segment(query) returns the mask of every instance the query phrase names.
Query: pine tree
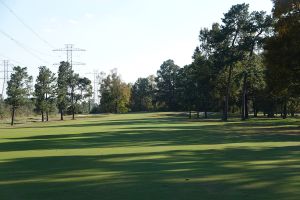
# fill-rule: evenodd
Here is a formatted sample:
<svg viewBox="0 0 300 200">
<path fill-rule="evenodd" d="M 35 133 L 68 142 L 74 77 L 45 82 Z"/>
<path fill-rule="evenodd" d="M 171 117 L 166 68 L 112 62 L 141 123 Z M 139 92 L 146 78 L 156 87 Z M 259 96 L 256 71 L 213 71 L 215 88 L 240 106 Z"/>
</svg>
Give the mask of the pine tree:
<svg viewBox="0 0 300 200">
<path fill-rule="evenodd" d="M 50 120 L 49 119 L 49 112 L 50 112 L 52 107 L 53 107 L 54 102 L 56 85 L 55 80 L 56 82 L 55 74 L 50 71 L 47 67 L 43 66 L 42 65 L 39 69 L 39 74 L 36 81 L 35 87 L 36 105 L 36 109 L 41 112 L 42 120 L 44 123 L 44 116 L 46 113 L 46 121 Z"/>
<path fill-rule="evenodd" d="M 65 119 L 64 118 L 64 113 L 67 108 L 69 104 L 68 93 L 68 87 L 70 76 L 72 72 L 70 64 L 67 62 L 61 62 L 59 68 L 58 72 L 57 85 L 57 106 L 59 110 L 61 116 L 61 120 Z"/>
<path fill-rule="evenodd" d="M 11 113 L 12 111 L 11 118 L 11 123 L 12 127 L 14 125 L 15 115 L 16 109 L 17 109 L 21 106 L 25 105 L 26 101 L 29 99 L 30 91 L 30 84 L 32 80 L 32 77 L 28 75 L 26 67 L 22 68 L 18 66 L 13 68 L 13 72 L 10 79 L 7 83 L 8 84 L 7 89 L 7 101 L 8 103 L 11 107 Z"/>
</svg>

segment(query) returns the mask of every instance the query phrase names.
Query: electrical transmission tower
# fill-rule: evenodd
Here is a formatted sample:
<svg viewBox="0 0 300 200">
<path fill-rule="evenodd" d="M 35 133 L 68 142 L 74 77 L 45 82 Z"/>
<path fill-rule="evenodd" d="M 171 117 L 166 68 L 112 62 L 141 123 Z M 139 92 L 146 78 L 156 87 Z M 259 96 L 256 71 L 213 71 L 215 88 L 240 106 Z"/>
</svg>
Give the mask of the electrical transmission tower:
<svg viewBox="0 0 300 200">
<path fill-rule="evenodd" d="M 72 69 L 73 67 L 73 65 L 84 65 L 84 63 L 77 63 L 79 62 L 73 63 L 73 52 L 86 51 L 85 49 L 74 48 L 74 45 L 72 44 L 65 44 L 65 48 L 63 48 L 52 50 L 55 51 L 66 52 L 67 60 L 66 60 L 70 65 Z"/>
<path fill-rule="evenodd" d="M 88 73 L 85 74 L 93 75 L 93 100 L 94 102 L 92 103 L 96 104 L 99 92 L 99 89 L 98 88 L 101 81 L 103 77 L 104 73 L 102 72 L 99 73 L 97 70 L 94 70 L 94 72 Z"/>
<path fill-rule="evenodd" d="M 3 75 L 0 79 L 4 80 L 3 81 L 2 85 L 1 98 L 4 99 L 5 92 L 6 88 L 5 85 L 6 87 L 7 81 L 8 81 L 10 77 L 9 78 L 9 73 L 13 71 L 8 70 L 10 69 L 9 68 L 10 65 L 8 60 L 3 60 L 3 71 L 0 71 Z"/>
<path fill-rule="evenodd" d="M 93 88 L 94 92 L 93 90 L 93 96 L 94 102 L 93 102 L 95 105 L 96 101 L 96 97 L 97 91 L 96 84 L 97 86 L 96 81 L 96 80 L 98 72 L 96 71 L 95 71 L 91 73 L 87 73 L 85 74 L 93 75 L 93 80 L 94 78 L 93 83 Z"/>
</svg>

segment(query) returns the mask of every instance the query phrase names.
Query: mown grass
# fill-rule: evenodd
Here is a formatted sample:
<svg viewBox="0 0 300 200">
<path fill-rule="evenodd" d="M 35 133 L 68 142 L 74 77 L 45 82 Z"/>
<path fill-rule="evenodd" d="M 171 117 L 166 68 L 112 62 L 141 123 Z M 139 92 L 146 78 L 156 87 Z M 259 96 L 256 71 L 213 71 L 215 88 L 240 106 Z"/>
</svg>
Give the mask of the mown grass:
<svg viewBox="0 0 300 200">
<path fill-rule="evenodd" d="M 295 119 L 281 120 L 274 120 L 262 119 L 243 122 L 236 120 L 226 123 L 216 120 L 205 120 L 201 121 L 189 120 L 175 113 L 140 113 L 142 114 L 104 115 L 85 117 L 74 121 L 20 124 L 12 128 L 4 124 L 0 124 L 0 199 L 18 200 L 63 199 L 61 200 L 94 199 L 140 200 L 145 199 L 220 199 L 224 200 L 231 199 L 300 199 L 300 121 Z"/>
</svg>

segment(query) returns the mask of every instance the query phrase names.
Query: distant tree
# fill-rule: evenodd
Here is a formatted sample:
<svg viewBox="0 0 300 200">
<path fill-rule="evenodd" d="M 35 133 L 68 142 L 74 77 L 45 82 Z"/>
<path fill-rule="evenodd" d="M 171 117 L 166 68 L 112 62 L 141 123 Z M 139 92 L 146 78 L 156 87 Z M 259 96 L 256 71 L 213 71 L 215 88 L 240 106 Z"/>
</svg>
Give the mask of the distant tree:
<svg viewBox="0 0 300 200">
<path fill-rule="evenodd" d="M 199 47 L 196 48 L 192 57 L 194 61 L 192 62 L 195 67 L 195 71 L 193 72 L 194 80 L 197 86 L 197 95 L 198 97 L 197 110 L 202 109 L 206 119 L 208 109 L 215 110 L 219 110 L 220 106 L 218 102 L 222 101 L 221 106 L 224 100 L 222 96 L 226 96 L 226 80 L 224 72 L 226 71 L 226 65 L 225 61 L 226 56 L 226 52 L 223 52 L 223 47 L 226 43 L 223 42 L 224 38 L 224 35 L 221 30 L 222 27 L 217 23 L 214 23 L 210 29 L 205 28 L 200 30 L 199 39 L 200 43 Z M 221 87 L 219 86 L 224 85 Z"/>
<path fill-rule="evenodd" d="M 157 105 L 158 101 L 157 96 L 157 86 L 155 80 L 155 76 L 153 75 L 149 75 L 147 79 L 148 79 L 149 87 L 150 88 L 152 89 L 150 90 L 153 109 L 155 111 L 157 111 L 158 107 Z"/>
<path fill-rule="evenodd" d="M 196 109 L 198 91 L 197 90 L 197 83 L 195 80 L 195 66 L 192 64 L 184 66 L 184 67 L 179 69 L 177 77 L 176 89 L 177 91 L 177 102 L 180 108 L 189 112 L 189 118 L 192 118 L 192 111 Z"/>
<path fill-rule="evenodd" d="M 70 77 L 72 73 L 71 67 L 69 63 L 67 62 L 61 62 L 59 68 L 58 72 L 57 85 L 57 106 L 59 110 L 61 116 L 61 120 L 63 120 L 65 110 L 66 110 L 69 104 L 68 92 L 68 88 L 70 80 Z"/>
<path fill-rule="evenodd" d="M 214 74 L 214 70 L 210 61 L 201 54 L 199 53 L 198 55 L 194 57 L 194 61 L 193 63 L 194 67 L 194 71 L 192 75 L 192 80 L 193 78 L 195 85 L 196 83 L 196 90 L 195 92 L 197 96 L 196 109 L 197 107 L 197 116 L 199 119 L 199 113 L 200 111 L 204 112 L 204 118 L 208 118 L 208 114 L 207 113 L 208 111 L 211 107 L 212 100 L 211 96 L 212 94 L 211 93 L 214 87 L 213 88 Z"/>
<path fill-rule="evenodd" d="M 300 100 L 299 96 L 298 98 L 292 98 L 294 97 L 290 98 L 288 105 L 287 104 L 288 110 L 289 110 L 292 117 L 295 117 L 295 114 L 300 112 Z"/>
<path fill-rule="evenodd" d="M 113 100 L 111 89 L 112 80 L 110 75 L 106 76 L 108 77 L 102 79 L 100 83 L 99 95 L 100 99 L 100 103 L 99 105 L 101 112 L 114 112 L 114 106 L 112 102 Z"/>
<path fill-rule="evenodd" d="M 75 96 L 75 104 L 77 107 L 80 102 L 83 108 L 84 107 L 90 103 L 90 97 L 91 97 L 93 93 L 92 89 L 91 80 L 87 79 L 89 78 L 83 77 L 82 79 L 80 76 L 77 82 L 77 90 Z M 88 99 L 88 102 L 85 101 Z"/>
<path fill-rule="evenodd" d="M 260 55 L 253 54 L 251 60 L 245 60 L 246 63 L 241 63 L 243 64 L 245 70 L 245 66 L 247 66 L 247 80 L 245 83 L 244 69 L 242 72 L 243 79 L 242 84 L 242 97 L 243 95 L 242 103 L 245 107 L 244 110 L 245 110 L 244 117 L 248 119 L 248 106 L 249 108 L 248 101 L 250 100 L 252 101 L 252 105 L 254 116 L 255 117 L 257 117 L 259 111 L 263 111 L 262 104 L 264 104 L 264 100 L 266 97 L 266 90 L 265 69 L 265 65 L 264 65 L 262 56 Z M 243 102 L 245 101 L 244 97 L 245 91 L 245 86 L 247 90 L 246 95 L 246 103 L 244 104 Z M 242 110 L 243 112 L 243 107 Z"/>
<path fill-rule="evenodd" d="M 166 105 L 167 109 L 171 111 L 175 111 L 178 110 L 178 105 L 176 99 L 177 99 L 176 88 L 176 84 L 178 72 L 180 68 L 175 64 L 173 60 L 167 60 L 161 65 L 159 70 L 157 72 L 157 76 L 155 80 L 157 85 L 157 90 L 158 100 Z"/>
<path fill-rule="evenodd" d="M 70 108 L 72 115 L 72 119 L 75 120 L 75 111 L 76 107 L 75 103 L 76 99 L 76 94 L 77 86 L 79 85 L 78 81 L 79 83 L 79 74 L 75 73 L 72 71 L 70 71 L 70 73 L 68 81 L 69 92 L 70 102 Z"/>
<path fill-rule="evenodd" d="M 11 115 L 11 123 L 12 127 L 14 125 L 15 113 L 16 109 L 26 104 L 26 101 L 28 101 L 30 93 L 30 84 L 32 80 L 32 77 L 28 75 L 26 67 L 22 68 L 18 66 L 13 68 L 13 72 L 10 79 L 7 83 L 8 84 L 7 89 L 7 102 L 11 107 L 12 114 Z"/>
<path fill-rule="evenodd" d="M 130 98 L 130 93 L 131 89 L 129 85 L 123 82 L 117 72 L 114 69 L 107 77 L 103 79 L 100 85 L 100 108 L 101 112 L 119 113 L 123 113 L 128 112 L 129 108 Z"/>
<path fill-rule="evenodd" d="M 5 114 L 5 103 L 3 99 L 4 98 L 0 98 L 0 119 L 3 119 Z"/>
<path fill-rule="evenodd" d="M 133 85 L 131 89 L 131 101 L 132 111 L 150 111 L 154 109 L 154 104 L 153 106 L 154 98 L 153 100 L 154 92 L 154 86 L 151 77 L 147 77 L 149 78 L 139 78 Z"/>
<path fill-rule="evenodd" d="M 41 112 L 42 120 L 43 123 L 44 121 L 44 114 L 46 114 L 46 119 L 48 122 L 49 118 L 49 113 L 53 107 L 53 105 L 55 102 L 56 81 L 55 74 L 50 71 L 51 70 L 44 66 L 39 67 L 39 74 L 37 77 L 35 87 L 35 92 L 34 92 L 36 99 L 36 109 Z"/>
</svg>

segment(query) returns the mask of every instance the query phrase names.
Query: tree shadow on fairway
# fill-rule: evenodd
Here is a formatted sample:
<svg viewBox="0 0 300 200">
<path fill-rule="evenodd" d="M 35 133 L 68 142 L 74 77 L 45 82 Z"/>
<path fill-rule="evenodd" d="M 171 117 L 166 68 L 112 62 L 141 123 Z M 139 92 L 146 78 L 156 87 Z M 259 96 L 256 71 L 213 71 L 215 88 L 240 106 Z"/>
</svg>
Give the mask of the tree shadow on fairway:
<svg viewBox="0 0 300 200">
<path fill-rule="evenodd" d="M 246 123 L 216 124 L 214 123 L 210 124 L 192 123 L 187 125 L 183 124 L 163 124 L 159 126 L 144 124 L 140 124 L 136 126 L 129 126 L 119 127 L 117 130 L 111 131 L 85 132 L 77 134 L 56 134 L 31 136 L 27 137 L 10 138 L 6 138 L 7 142 L 0 143 L 0 152 L 4 152 L 28 150 L 77 149 L 100 148 L 127 147 L 133 146 L 144 147 L 169 146 L 204 145 L 210 145 L 243 143 L 256 142 L 254 143 L 273 142 L 300 142 L 300 131 L 298 127 L 298 122 L 286 124 L 272 125 L 271 127 L 267 122 L 264 127 L 258 123 Z"/>
<path fill-rule="evenodd" d="M 189 200 L 210 199 L 273 199 L 300 199 L 299 185 L 300 177 L 300 146 L 288 147 L 267 148 L 258 150 L 242 148 L 228 148 L 220 150 L 180 150 L 142 153 L 137 152 L 101 155 L 101 151 L 96 156 L 67 156 L 23 158 L 8 160 L 0 163 L 0 189 L 1 199 L 28 199 L 33 200 L 38 199 L 62 199 L 66 200 L 89 199 L 122 199 L 126 200 L 155 199 L 185 199 Z"/>
<path fill-rule="evenodd" d="M 246 143 L 253 142 L 257 143 L 262 142 L 300 142 L 300 133 L 297 126 L 290 126 L 286 127 L 278 126 L 266 127 L 250 125 L 237 126 L 236 124 L 228 125 L 224 126 L 223 124 L 217 125 L 204 125 L 200 126 L 197 124 L 186 126 L 172 126 L 172 125 L 156 127 L 145 124 L 145 126 L 132 127 L 126 128 L 126 127 L 113 131 L 105 132 L 91 132 L 76 134 L 68 134 L 42 135 L 18 138 L 7 138 L 8 142 L 0 143 L 0 152 L 31 150 L 79 149 L 98 148 L 126 147 L 135 146 L 145 147 L 166 146 L 206 145 L 223 144 Z"/>
<path fill-rule="evenodd" d="M 29 126 L 23 123 L 15 123 L 21 126 L 15 126 L 13 127 L 9 126 L 0 127 L 0 130 L 20 129 L 30 129 L 53 128 L 81 128 L 97 126 L 101 127 L 102 126 L 120 126 L 127 125 L 125 126 L 144 124 L 156 124 L 167 123 L 169 124 L 181 122 L 185 122 L 187 119 L 183 113 L 170 113 L 146 113 L 141 120 L 141 113 L 136 117 L 137 113 L 117 114 L 104 114 L 93 116 L 95 115 L 84 117 L 77 117 L 77 119 L 84 119 L 83 124 L 81 120 L 69 121 L 54 120 L 49 123 L 43 123 L 39 125 L 33 125 L 35 126 L 29 125 Z M 117 117 L 113 119 L 109 118 L 111 116 Z M 38 122 L 37 120 L 33 122 Z M 9 125 L 11 123 L 6 123 Z"/>
<path fill-rule="evenodd" d="M 41 126 L 25 126 L 13 127 L 13 129 L 26 129 L 26 128 L 30 129 L 51 128 L 80 128 L 91 127 L 100 126 L 98 127 L 107 126 L 126 126 L 144 124 L 164 124 L 162 123 L 172 124 L 186 121 L 186 119 L 182 118 L 158 118 L 156 119 L 152 118 L 146 119 L 119 119 L 118 120 L 112 119 L 106 119 L 102 121 L 100 120 L 94 121 L 96 120 L 86 121 L 85 119 L 84 123 L 73 123 L 68 122 L 68 124 L 65 124 L 64 121 L 60 121 L 55 123 L 49 124 L 44 124 Z M 0 127 L 0 129 L 12 129 L 12 127 Z"/>
</svg>

